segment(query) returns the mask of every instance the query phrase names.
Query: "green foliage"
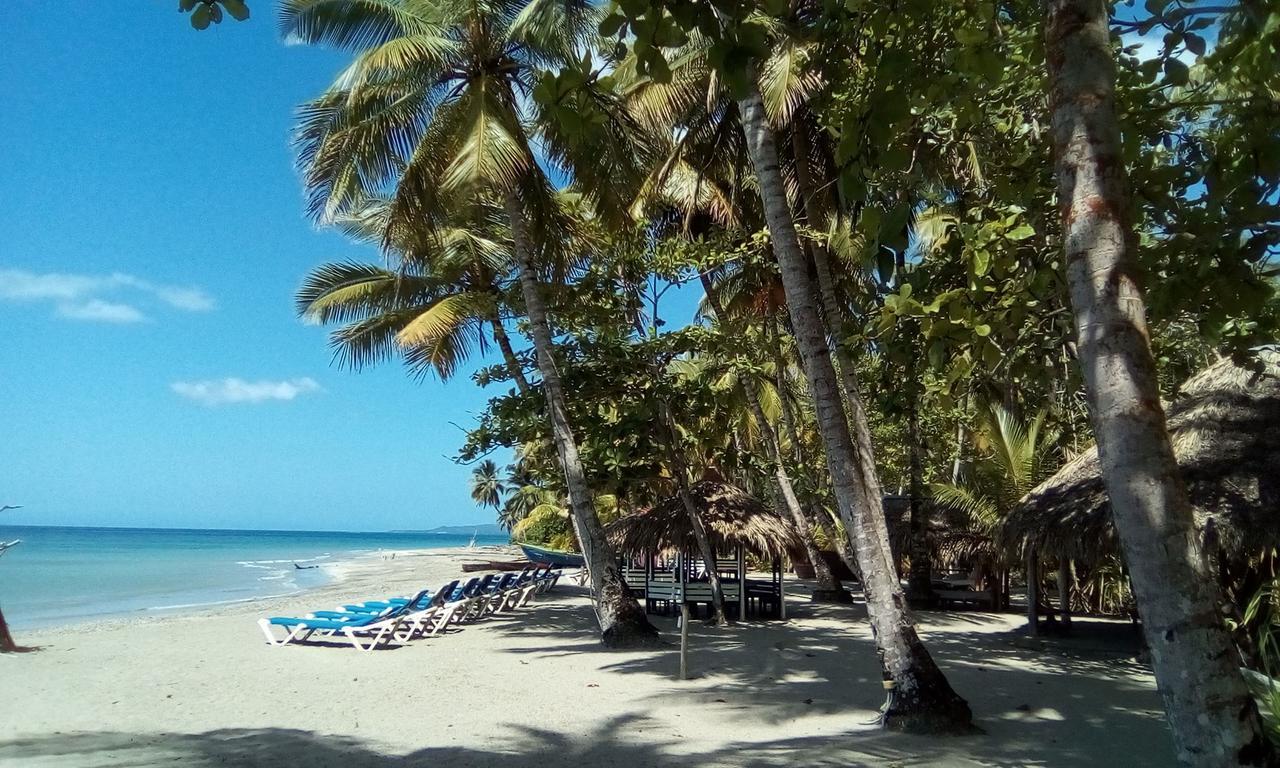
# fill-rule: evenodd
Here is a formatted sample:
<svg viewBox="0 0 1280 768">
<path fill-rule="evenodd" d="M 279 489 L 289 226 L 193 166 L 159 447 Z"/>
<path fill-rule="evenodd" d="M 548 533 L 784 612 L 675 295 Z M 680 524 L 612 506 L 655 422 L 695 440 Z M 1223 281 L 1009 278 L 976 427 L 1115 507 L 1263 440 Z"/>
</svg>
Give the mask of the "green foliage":
<svg viewBox="0 0 1280 768">
<path fill-rule="evenodd" d="M 527 516 L 518 522 L 511 531 L 515 541 L 546 546 L 556 549 L 577 551 L 567 510 L 554 504 L 545 504 L 536 508 Z"/>
<path fill-rule="evenodd" d="M 368 0 L 283 0 L 281 18 L 288 39 L 351 50 L 351 65 L 300 112 L 297 142 L 312 217 L 382 249 L 387 264 L 329 264 L 314 271 L 298 295 L 300 315 L 338 327 L 331 338 L 340 362 L 355 368 L 403 356 L 415 374 L 453 375 L 504 327 L 516 338 L 516 360 L 475 371 L 480 386 L 529 375 L 529 392 L 505 389 L 490 400 L 458 454 L 470 463 L 503 446 L 520 452 L 505 477 L 489 461 L 474 490 L 518 536 L 553 546 L 571 545 L 564 486 L 541 392 L 518 321 L 525 308 L 513 285 L 512 232 L 502 203 L 512 194 L 525 206 L 570 418 L 601 517 L 623 514 L 670 494 L 677 475 L 719 474 L 771 501 L 771 468 L 760 439 L 766 427 L 779 434 L 784 463 L 806 508 L 820 519 L 833 509 L 824 452 L 788 325 L 788 314 L 739 120 L 737 100 L 754 77 L 775 136 L 796 225 L 819 282 L 832 344 L 853 365 L 866 400 L 884 487 L 908 488 L 912 454 L 921 459 L 926 483 L 949 483 L 954 461 L 968 468 L 961 483 L 934 487 L 974 530 L 992 532 L 1004 512 L 1064 455 L 1090 442 L 1065 277 L 1049 140 L 1041 7 L 1030 2 L 903 0 L 886 13 L 883 4 L 662 0 L 485 2 Z M 1115 22 L 1121 33 L 1164 34 L 1162 45 L 1122 50 L 1117 95 L 1152 336 L 1164 393 L 1217 354 L 1236 354 L 1280 332 L 1275 260 L 1280 246 L 1280 138 L 1276 11 L 1266 4 L 1210 8 L 1155 1 Z M 1081 596 L 1107 611 L 1131 604 L 1119 562 L 1083 574 Z M 693 325 L 664 314 L 666 296 L 681 287 L 708 293 Z M 762 393 L 763 425 L 745 399 L 746 382 Z M 571 189 L 556 194 L 548 169 L 573 177 Z"/>
<path fill-rule="evenodd" d="M 480 506 L 498 509 L 504 495 L 509 491 L 500 476 L 496 463 L 486 459 L 473 469 L 470 488 L 471 498 Z"/>
<path fill-rule="evenodd" d="M 244 21 L 250 18 L 250 10 L 245 0 L 180 0 L 178 5 L 180 12 L 189 13 L 191 26 L 198 30 L 204 30 L 212 24 L 220 24 L 223 19 L 224 13 L 237 21 Z"/>
<path fill-rule="evenodd" d="M 1055 464 L 1053 449 L 1056 441 L 1051 431 L 1046 431 L 1046 414 L 1043 410 L 1025 422 L 1000 404 L 993 404 L 981 410 L 980 428 L 973 433 L 976 452 L 959 483 L 936 483 L 932 488 L 934 499 L 941 508 L 956 513 L 969 529 L 994 537 L 1005 516 L 1031 489 L 1048 476 L 1049 471 Z"/>
<path fill-rule="evenodd" d="M 1250 598 L 1238 620 L 1230 622 L 1233 630 L 1246 636 L 1246 643 L 1254 649 L 1254 660 L 1258 668 L 1245 667 L 1241 670 L 1257 703 L 1268 735 L 1275 744 L 1280 745 L 1280 581 L 1274 578 L 1261 586 Z"/>
</svg>

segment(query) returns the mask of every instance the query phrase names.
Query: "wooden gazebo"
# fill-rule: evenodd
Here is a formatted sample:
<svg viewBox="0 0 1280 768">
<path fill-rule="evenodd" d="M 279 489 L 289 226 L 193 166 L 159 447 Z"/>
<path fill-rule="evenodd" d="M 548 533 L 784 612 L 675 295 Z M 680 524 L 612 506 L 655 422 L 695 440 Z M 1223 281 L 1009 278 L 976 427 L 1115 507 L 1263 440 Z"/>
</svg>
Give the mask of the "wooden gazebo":
<svg viewBox="0 0 1280 768">
<path fill-rule="evenodd" d="M 737 487 L 706 479 L 689 489 L 716 557 L 712 566 L 721 579 L 727 611 L 736 606 L 738 616 L 757 615 L 785 618 L 783 587 L 784 557 L 801 546 L 791 522 Z M 664 499 L 652 507 L 608 524 L 607 533 L 622 555 L 624 575 L 629 588 L 644 602 L 649 612 L 668 610 L 681 603 L 710 604 L 713 596 L 707 566 L 701 558 L 687 511 L 678 496 Z M 747 573 L 748 554 L 771 563 L 770 579 L 750 578 Z"/>
<path fill-rule="evenodd" d="M 1280 408 L 1280 352 L 1268 347 L 1257 352 L 1258 367 L 1241 367 L 1227 358 L 1196 374 L 1182 386 L 1179 396 L 1167 406 L 1168 424 L 1175 453 L 1192 504 L 1202 549 L 1224 579 L 1251 566 L 1264 551 L 1280 547 Z M 1010 514 L 1001 528 L 1001 545 L 1011 556 L 1023 558 L 1033 570 L 1043 558 L 1096 564 L 1121 553 L 1095 447 L 1085 451 L 1030 493 Z M 1034 578 L 1030 580 L 1029 610 L 1037 603 Z"/>
</svg>

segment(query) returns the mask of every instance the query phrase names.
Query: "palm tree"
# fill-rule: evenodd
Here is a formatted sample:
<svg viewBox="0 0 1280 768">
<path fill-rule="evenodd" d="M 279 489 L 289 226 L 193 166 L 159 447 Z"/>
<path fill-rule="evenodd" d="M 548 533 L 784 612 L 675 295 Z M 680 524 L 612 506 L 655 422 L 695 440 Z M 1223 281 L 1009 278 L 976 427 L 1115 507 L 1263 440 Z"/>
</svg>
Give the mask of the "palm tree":
<svg viewBox="0 0 1280 768">
<path fill-rule="evenodd" d="M 869 612 L 885 675 L 893 688 L 881 721 L 888 727 L 928 730 L 967 730 L 972 716 L 967 704 L 953 690 L 917 636 L 893 564 L 868 421 L 850 364 L 837 374 L 828 340 L 830 330 L 823 312 L 822 291 L 810 280 L 808 256 L 796 231 L 791 199 L 770 118 L 784 123 L 797 104 L 803 104 L 814 84 L 797 75 L 795 64 L 803 55 L 795 46 L 780 45 L 761 67 L 752 63 L 740 79 L 741 93 L 734 93 L 708 60 L 710 43 L 694 33 L 684 47 L 671 51 L 671 82 L 642 81 L 630 87 L 648 92 L 639 107 L 650 125 L 682 137 L 675 145 L 701 143 L 746 157 L 752 167 L 773 250 L 778 262 L 794 335 L 813 397 L 841 519 L 851 540 L 866 591 Z M 762 92 L 770 94 L 771 115 Z M 785 43 L 790 36 L 774 34 Z M 663 167 L 681 167 L 677 162 Z"/>
<path fill-rule="evenodd" d="M 890 699 L 882 713 L 882 722 L 888 727 L 916 730 L 945 730 L 968 729 L 972 717 L 967 703 L 955 693 L 919 639 L 905 601 L 893 561 L 865 413 L 856 392 L 847 392 L 854 421 L 853 431 L 841 397 L 842 388 L 833 365 L 816 289 L 810 280 L 808 264 L 795 229 L 772 127 L 768 123 L 753 66 L 747 74 L 746 93 L 739 101 L 743 133 L 758 181 L 774 252 L 780 267 L 794 334 L 810 386 L 840 514 L 851 539 L 863 579 L 869 613 L 886 680 L 892 683 Z"/>
<path fill-rule="evenodd" d="M 483 507 L 491 507 L 496 510 L 501 506 L 503 497 L 509 490 L 500 477 L 498 466 L 493 460 L 485 459 L 473 469 L 470 484 L 470 490 L 471 498 L 479 505 Z"/>
<path fill-rule="evenodd" d="M 1253 702 L 1237 669 L 1240 660 L 1224 627 L 1213 580 L 1198 546 L 1191 505 L 1176 461 L 1160 401 L 1156 367 L 1149 343 L 1143 292 L 1138 280 L 1137 239 L 1129 213 L 1131 206 L 1115 98 L 1116 70 L 1109 28 L 1109 5 L 1095 0 L 1051 0 L 1047 3 L 1046 50 L 1058 195 L 1067 274 L 1078 339 L 1078 357 L 1083 371 L 1104 481 L 1180 762 L 1197 766 L 1275 763 Z"/>
<path fill-rule="evenodd" d="M 977 453 L 967 466 L 959 482 L 932 485 L 933 496 L 939 505 L 962 515 L 971 528 L 989 536 L 995 536 L 1005 517 L 1019 501 L 1050 473 L 1053 467 L 1053 451 L 1057 435 L 1051 430 L 1046 430 L 1046 411 L 1041 411 L 1024 423 L 1002 405 L 992 404 L 983 411 L 978 430 L 974 433 Z"/>
<path fill-rule="evenodd" d="M 659 82 L 636 74 L 634 54 L 621 61 L 618 74 L 629 108 L 648 131 L 658 135 L 659 153 L 633 204 L 632 211 L 672 212 L 680 236 L 694 236 L 694 220 L 708 219 L 718 225 L 731 227 L 761 220 L 759 211 L 750 207 L 755 198 L 745 186 L 747 159 L 735 101 L 709 64 L 710 40 L 695 32 L 687 43 L 672 55 L 671 82 Z M 758 382 L 748 377 L 741 380 L 749 413 L 754 418 L 774 471 L 773 484 L 778 498 L 797 527 L 819 584 L 812 599 L 842 601 L 849 597 L 817 550 L 809 521 L 798 498 L 787 469 L 775 428 L 765 417 Z M 708 308 L 726 328 L 732 318 L 727 311 L 735 298 L 751 299 L 759 295 L 735 288 L 726 302 L 722 269 L 719 282 L 707 271 L 699 274 Z M 786 53 L 770 69 L 769 85 L 784 103 L 798 91 Z M 735 276 L 759 277 L 757 271 L 737 271 Z M 766 304 L 772 286 L 762 286 Z"/>
<path fill-rule="evenodd" d="M 934 484 L 931 488 L 934 500 L 941 509 L 952 513 L 954 528 L 978 536 L 979 568 L 998 585 L 1006 565 L 999 542 L 1005 518 L 1022 498 L 1050 474 L 1055 465 L 1054 449 L 1058 442 L 1058 431 L 1045 428 L 1047 412 L 1042 410 L 1027 422 L 1020 421 L 1011 411 L 997 403 L 982 409 L 978 427 L 973 433 L 975 454 L 954 482 Z M 1069 573 L 1065 560 L 1059 567 L 1060 590 L 1065 594 Z M 1030 568 L 1027 579 L 1038 578 L 1038 572 Z M 1064 621 L 1068 619 L 1064 607 Z"/>
<path fill-rule="evenodd" d="M 575 65 L 586 51 L 580 42 L 597 24 L 598 9 L 591 2 L 490 0 L 408 3 L 395 0 L 285 0 L 281 13 L 282 30 L 288 40 L 354 49 L 356 59 L 324 94 L 304 107 L 297 137 L 313 216 L 327 222 L 365 196 L 389 193 L 388 230 L 411 226 L 440 227 L 459 203 L 493 203 L 505 211 L 514 261 L 554 439 L 565 476 L 574 526 L 590 573 L 603 642 L 612 647 L 651 643 L 657 634 L 622 580 L 616 557 L 596 513 L 568 415 L 542 283 L 547 258 L 563 249 L 552 186 L 532 148 L 537 137 L 558 161 L 571 162 L 570 152 L 559 152 L 555 134 L 536 137 L 530 129 L 532 89 L 546 68 Z M 610 150 L 624 147 L 606 141 L 580 169 L 608 174 Z"/>
<path fill-rule="evenodd" d="M 305 279 L 296 296 L 297 312 L 308 322 L 341 325 L 329 337 L 338 363 L 355 371 L 401 354 L 411 374 L 418 378 L 430 372 L 447 381 L 473 352 L 486 352 L 488 330 L 502 354 L 509 375 L 523 394 L 531 391 L 523 367 L 512 346 L 502 318 L 503 296 L 499 281 L 510 269 L 510 252 L 493 220 L 474 215 L 469 221 L 432 232 L 413 229 L 389 230 L 387 202 L 371 201 L 337 223 L 352 239 L 382 243 L 395 269 L 353 262 L 328 263 L 314 269 Z"/>
</svg>

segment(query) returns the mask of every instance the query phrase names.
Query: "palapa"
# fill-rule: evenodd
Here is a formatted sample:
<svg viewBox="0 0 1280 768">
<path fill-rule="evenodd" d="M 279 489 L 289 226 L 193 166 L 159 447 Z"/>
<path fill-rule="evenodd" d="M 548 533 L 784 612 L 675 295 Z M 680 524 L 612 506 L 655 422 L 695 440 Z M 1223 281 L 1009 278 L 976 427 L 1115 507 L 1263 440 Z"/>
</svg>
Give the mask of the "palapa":
<svg viewBox="0 0 1280 768">
<path fill-rule="evenodd" d="M 1280 405 L 1280 353 L 1274 347 L 1257 350 L 1258 371 L 1224 359 L 1188 379 L 1177 398 L 1167 408 L 1168 422 L 1175 453 L 1188 489 L 1205 553 L 1234 564 L 1251 560 L 1264 550 L 1280 545 Z M 1040 554 L 1094 563 L 1119 553 L 1109 501 L 1102 482 L 1096 446 L 1077 457 L 1030 493 L 1011 513 L 1002 527 L 1001 545 L 1021 557 L 1033 546 Z"/>
<path fill-rule="evenodd" d="M 739 545 L 755 555 L 779 558 L 802 547 L 791 522 L 739 488 L 720 482 L 705 480 L 691 486 L 690 493 L 700 513 L 712 546 L 720 553 L 732 552 Z M 697 552 L 697 547 L 689 518 L 679 498 L 673 496 L 660 501 L 652 507 L 614 521 L 605 528 L 609 537 L 621 551 L 629 553 L 675 551 Z"/>
</svg>

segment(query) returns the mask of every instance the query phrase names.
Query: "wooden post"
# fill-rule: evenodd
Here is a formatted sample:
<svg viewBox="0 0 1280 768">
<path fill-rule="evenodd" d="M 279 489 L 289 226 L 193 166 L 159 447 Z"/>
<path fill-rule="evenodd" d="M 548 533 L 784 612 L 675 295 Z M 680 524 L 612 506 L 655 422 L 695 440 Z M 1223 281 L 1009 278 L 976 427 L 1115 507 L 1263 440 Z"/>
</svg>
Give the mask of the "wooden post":
<svg viewBox="0 0 1280 768">
<path fill-rule="evenodd" d="M 1038 618 L 1037 614 L 1038 604 L 1038 589 L 1039 585 L 1038 572 L 1038 559 L 1034 548 L 1029 548 L 1026 559 L 1027 579 L 1026 593 L 1027 605 L 1028 628 L 1030 636 L 1036 636 L 1038 632 Z"/>
<path fill-rule="evenodd" d="M 1071 623 L 1070 600 L 1070 561 L 1064 557 L 1059 559 L 1057 578 L 1059 597 L 1059 605 L 1060 619 L 1065 630 Z"/>
<path fill-rule="evenodd" d="M 737 553 L 739 588 L 739 621 L 745 621 L 746 617 L 746 585 L 745 562 L 745 550 L 740 544 L 737 549 Z"/>
<path fill-rule="evenodd" d="M 778 564 L 778 591 L 780 619 L 786 620 L 786 607 L 785 590 L 783 580 L 784 580 L 785 562 L 779 559 Z"/>
<path fill-rule="evenodd" d="M 681 680 L 688 680 L 688 667 L 687 663 L 688 649 L 688 629 L 690 618 L 688 606 L 684 599 L 683 589 L 680 596 L 681 598 L 680 607 L 681 611 L 680 650 L 680 667 L 679 674 Z"/>
</svg>

